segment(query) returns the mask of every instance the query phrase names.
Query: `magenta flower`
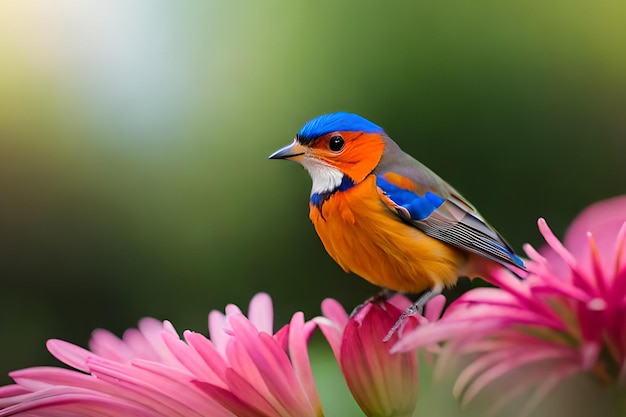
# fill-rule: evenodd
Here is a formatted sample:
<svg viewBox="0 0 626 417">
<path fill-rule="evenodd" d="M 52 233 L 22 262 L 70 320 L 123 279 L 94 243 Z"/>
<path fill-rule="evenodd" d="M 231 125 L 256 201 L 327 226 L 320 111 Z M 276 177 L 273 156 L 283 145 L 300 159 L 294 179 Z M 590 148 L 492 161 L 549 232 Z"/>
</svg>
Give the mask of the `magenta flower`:
<svg viewBox="0 0 626 417">
<path fill-rule="evenodd" d="M 418 385 L 418 365 L 417 356 L 414 351 L 392 354 L 388 350 L 398 338 L 397 332 L 388 343 L 382 341 L 403 311 L 410 305 L 410 301 L 403 296 L 395 296 L 390 301 L 366 303 L 351 319 L 338 302 L 331 299 L 324 300 L 322 307 L 323 316 L 314 319 L 324 334 L 341 368 L 351 393 L 366 416 L 412 416 L 416 404 Z M 438 316 L 442 309 L 445 299 L 441 296 L 429 303 L 428 314 Z M 403 331 L 415 327 L 416 322 L 425 321 L 425 317 L 413 316 L 409 320 Z"/>
<path fill-rule="evenodd" d="M 138 329 L 127 330 L 121 340 L 105 330 L 94 331 L 89 350 L 58 340 L 50 340 L 46 346 L 54 356 L 76 370 L 48 367 L 29 368 L 10 373 L 16 384 L 0 388 L 0 416 L 139 416 L 143 417 L 180 416 L 306 416 L 315 417 L 323 415 L 309 362 L 306 343 L 315 324 L 304 322 L 302 313 L 296 313 L 290 323 L 274 335 L 272 330 L 273 312 L 270 297 L 260 293 L 250 302 L 249 319 L 234 305 L 226 307 L 226 315 L 213 311 L 208 319 L 212 340 L 187 330 L 182 341 L 169 321 L 161 322 L 154 319 L 142 319 Z"/>
<path fill-rule="evenodd" d="M 402 352 L 412 351 L 417 347 L 445 341 L 438 360 L 439 367 L 458 356 L 474 359 L 457 378 L 454 391 L 467 403 L 486 387 L 492 387 L 515 371 L 517 387 L 510 389 L 510 396 L 534 389 L 534 394 L 526 403 L 527 411 L 533 408 L 553 387 L 574 374 L 586 373 L 595 377 L 604 384 L 626 386 L 626 196 L 598 203 L 585 210 L 574 222 L 567 232 L 564 245 L 555 237 L 543 219 L 539 219 L 539 229 L 549 246 L 538 252 L 527 244 L 529 277 L 522 282 L 505 270 L 498 271 L 493 278 L 500 288 L 480 288 L 469 291 L 451 305 L 440 321 L 421 326 L 409 333 L 393 347 L 393 351 Z M 504 398 L 494 409 L 504 405 Z"/>
</svg>

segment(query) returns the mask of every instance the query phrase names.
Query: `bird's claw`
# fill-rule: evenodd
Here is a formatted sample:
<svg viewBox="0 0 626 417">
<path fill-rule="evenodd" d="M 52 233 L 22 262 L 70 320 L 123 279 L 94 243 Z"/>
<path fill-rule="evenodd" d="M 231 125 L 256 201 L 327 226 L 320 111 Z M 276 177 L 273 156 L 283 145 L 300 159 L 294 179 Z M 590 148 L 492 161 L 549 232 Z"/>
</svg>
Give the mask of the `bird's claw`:
<svg viewBox="0 0 626 417">
<path fill-rule="evenodd" d="M 396 331 L 401 331 L 400 327 L 401 327 L 404 321 L 410 316 L 415 314 L 419 312 L 421 314 L 424 306 L 433 298 L 437 295 L 441 293 L 443 289 L 443 285 L 435 285 L 435 286 L 427 290 L 410 306 L 405 310 L 387 334 L 383 339 L 383 343 L 389 341 Z"/>
<path fill-rule="evenodd" d="M 369 303 L 376 303 L 388 300 L 388 299 L 392 297 L 397 292 L 386 288 L 383 288 L 380 292 L 364 301 L 364 302 L 356 306 L 352 311 L 348 317 L 354 317 L 363 307 Z"/>
<path fill-rule="evenodd" d="M 421 308 L 413 304 L 405 310 L 392 327 L 387 334 L 383 339 L 383 342 L 388 342 L 396 331 L 401 331 L 400 327 L 401 327 L 405 320 L 410 316 L 420 312 Z"/>
</svg>

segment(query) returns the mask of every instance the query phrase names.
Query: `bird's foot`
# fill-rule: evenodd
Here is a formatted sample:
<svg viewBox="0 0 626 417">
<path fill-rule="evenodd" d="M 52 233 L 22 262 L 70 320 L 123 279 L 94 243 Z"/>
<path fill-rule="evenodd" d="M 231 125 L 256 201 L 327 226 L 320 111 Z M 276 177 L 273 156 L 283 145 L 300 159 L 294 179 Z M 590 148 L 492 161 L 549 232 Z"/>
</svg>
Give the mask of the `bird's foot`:
<svg viewBox="0 0 626 417">
<path fill-rule="evenodd" d="M 413 315 L 417 313 L 421 313 L 424 307 L 429 301 L 442 292 L 444 286 L 437 285 L 432 288 L 426 291 L 410 306 L 405 310 L 383 339 L 383 342 L 388 342 L 397 330 L 401 334 L 401 327 L 408 317 Z"/>
<path fill-rule="evenodd" d="M 417 304 L 413 304 L 405 310 L 387 334 L 383 339 L 383 342 L 388 342 L 394 334 L 400 327 L 408 317 L 416 313 L 422 308 L 415 305 Z"/>
<path fill-rule="evenodd" d="M 385 288 L 383 288 L 380 292 L 364 301 L 364 302 L 356 306 L 351 312 L 349 317 L 355 316 L 366 304 L 371 303 L 376 303 L 388 300 L 398 292 Z"/>
</svg>

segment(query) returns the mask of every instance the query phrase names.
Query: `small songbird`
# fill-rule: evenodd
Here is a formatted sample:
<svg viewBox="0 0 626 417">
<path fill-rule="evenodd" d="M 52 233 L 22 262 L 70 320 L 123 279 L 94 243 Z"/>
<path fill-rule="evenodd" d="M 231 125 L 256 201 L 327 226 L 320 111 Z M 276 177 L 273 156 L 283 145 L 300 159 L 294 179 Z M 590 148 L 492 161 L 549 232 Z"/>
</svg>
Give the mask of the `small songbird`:
<svg viewBox="0 0 626 417">
<path fill-rule="evenodd" d="M 487 277 L 490 269 L 502 265 L 516 271 L 525 271 L 524 264 L 509 245 L 458 192 L 428 168 L 406 153 L 377 125 L 356 114 L 337 112 L 319 116 L 306 123 L 296 135 L 294 141 L 271 155 L 269 159 L 287 159 L 300 163 L 309 173 L 312 179 L 312 188 L 310 198 L 310 218 L 327 252 L 347 272 L 353 272 L 375 285 L 394 291 L 423 294 L 392 330 L 397 328 L 406 315 L 413 313 L 446 287 L 454 285 L 460 276 Z"/>
</svg>

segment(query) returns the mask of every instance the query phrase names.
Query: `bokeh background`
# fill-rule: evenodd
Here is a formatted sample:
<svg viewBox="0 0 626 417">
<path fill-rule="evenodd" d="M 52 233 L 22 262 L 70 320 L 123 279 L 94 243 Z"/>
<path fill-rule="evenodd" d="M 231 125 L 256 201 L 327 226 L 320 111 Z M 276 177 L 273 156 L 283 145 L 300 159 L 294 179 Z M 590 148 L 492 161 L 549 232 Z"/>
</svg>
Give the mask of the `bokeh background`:
<svg viewBox="0 0 626 417">
<path fill-rule="evenodd" d="M 518 250 L 524 242 L 540 244 L 535 220 L 542 215 L 560 235 L 577 212 L 594 201 L 624 193 L 626 182 L 626 3 L 619 1 L 437 1 L 369 2 L 194 1 L 57 1 L 5 0 L 0 5 L 0 366 L 0 383 L 9 383 L 8 371 L 27 366 L 58 363 L 44 350 L 45 339 L 57 337 L 85 346 L 93 328 L 104 327 L 119 334 L 145 315 L 173 321 L 177 328 L 205 331 L 207 312 L 232 302 L 244 306 L 255 292 L 268 291 L 274 299 L 278 324 L 286 322 L 294 311 L 303 310 L 309 318 L 319 313 L 321 299 L 334 296 L 350 309 L 377 290 L 356 277 L 346 275 L 326 254 L 308 219 L 309 176 L 298 165 L 266 160 L 269 153 L 289 142 L 303 122 L 321 113 L 342 110 L 359 113 L 382 125 L 399 144 L 463 192 Z M 341 415 L 342 402 L 325 405 L 329 415 Z M 337 372 L 322 359 L 319 373 Z"/>
</svg>

